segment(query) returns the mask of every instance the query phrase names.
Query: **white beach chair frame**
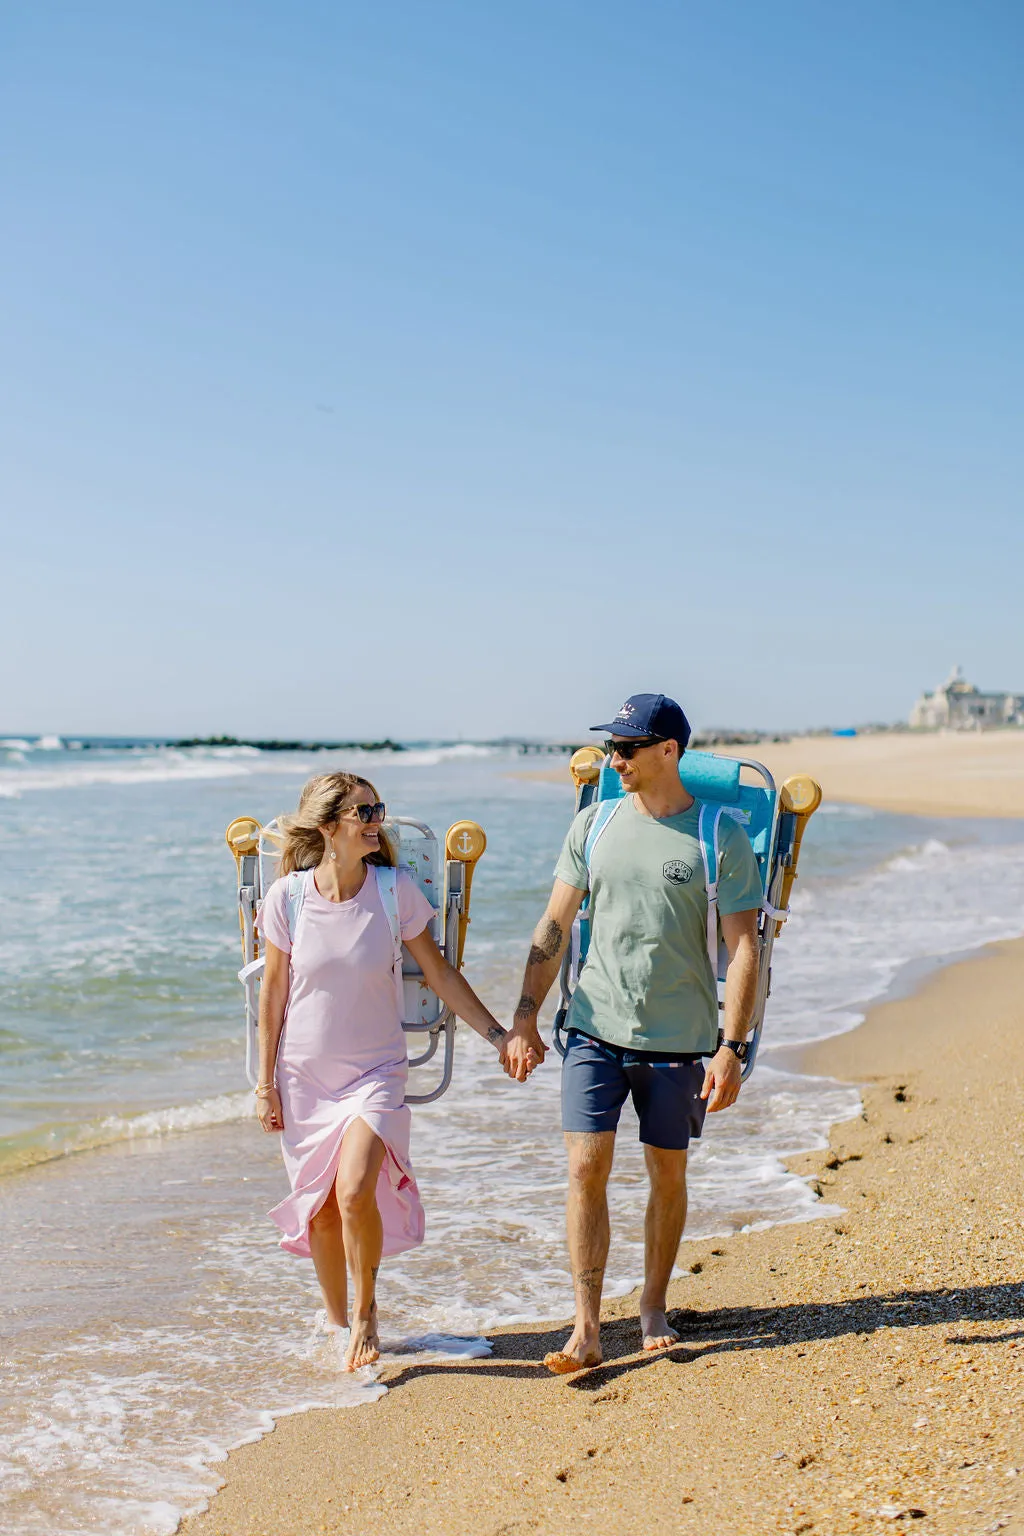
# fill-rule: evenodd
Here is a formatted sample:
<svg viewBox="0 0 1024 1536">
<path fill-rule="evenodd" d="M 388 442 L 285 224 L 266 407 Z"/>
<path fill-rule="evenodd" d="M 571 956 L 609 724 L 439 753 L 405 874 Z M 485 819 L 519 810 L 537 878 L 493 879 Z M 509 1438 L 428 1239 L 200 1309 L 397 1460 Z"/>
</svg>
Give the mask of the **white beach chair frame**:
<svg viewBox="0 0 1024 1536">
<path fill-rule="evenodd" d="M 384 829 L 397 849 L 397 864 L 411 874 L 434 908 L 428 929 L 452 967 L 458 968 L 459 931 L 466 900 L 466 864 L 456 859 L 445 859 L 443 879 L 438 879 L 439 843 L 430 826 L 411 817 L 390 817 Z M 238 897 L 241 921 L 244 964 L 238 974 L 244 990 L 245 1024 L 245 1072 L 253 1088 L 258 1082 L 258 1029 L 259 993 L 264 967 L 257 928 L 258 917 L 263 898 L 276 877 L 280 854 L 275 819 L 261 829 L 257 852 L 240 855 Z M 404 1100 L 410 1104 L 427 1104 L 440 1098 L 452 1082 L 456 1020 L 450 1008 L 426 985 L 422 973 L 407 950 L 403 950 L 403 975 L 405 1006 L 402 1028 L 407 1034 L 427 1037 L 422 1049 L 409 1057 L 409 1067 L 420 1067 L 431 1061 L 444 1041 L 440 1079 L 430 1092 L 407 1093 Z"/>
</svg>

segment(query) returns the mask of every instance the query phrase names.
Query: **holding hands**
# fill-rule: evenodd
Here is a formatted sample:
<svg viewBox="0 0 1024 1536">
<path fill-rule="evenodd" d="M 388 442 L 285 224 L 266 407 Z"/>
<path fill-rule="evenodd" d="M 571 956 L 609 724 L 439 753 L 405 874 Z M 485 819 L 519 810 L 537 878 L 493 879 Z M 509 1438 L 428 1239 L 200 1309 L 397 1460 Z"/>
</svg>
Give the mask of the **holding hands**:
<svg viewBox="0 0 1024 1536">
<path fill-rule="evenodd" d="M 543 1062 L 548 1049 L 542 1040 L 538 1030 L 536 1013 L 525 1014 L 517 1010 L 512 1029 L 506 1033 L 499 1051 L 499 1059 L 507 1075 L 519 1082 L 524 1082 L 536 1067 Z"/>
</svg>

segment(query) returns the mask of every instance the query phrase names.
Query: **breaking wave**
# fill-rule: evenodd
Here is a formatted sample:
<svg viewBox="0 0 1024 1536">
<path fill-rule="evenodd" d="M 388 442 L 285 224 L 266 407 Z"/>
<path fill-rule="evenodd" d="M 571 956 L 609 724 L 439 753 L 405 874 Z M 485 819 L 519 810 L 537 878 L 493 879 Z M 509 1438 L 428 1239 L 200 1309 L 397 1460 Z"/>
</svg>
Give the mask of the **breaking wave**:
<svg viewBox="0 0 1024 1536">
<path fill-rule="evenodd" d="M 27 793 L 112 785 L 132 786 L 191 780 L 239 779 L 259 775 L 299 776 L 327 765 L 343 767 L 387 763 L 406 768 L 433 767 L 445 762 L 473 761 L 497 755 L 502 749 L 465 743 L 448 746 L 372 751 L 360 748 L 293 752 L 262 751 L 250 746 L 195 748 L 135 748 L 108 754 L 103 748 L 86 754 L 76 751 L 66 763 L 38 765 L 30 761 L 30 754 L 42 750 L 57 752 L 62 744 L 44 749 L 41 745 L 10 738 L 0 743 L 8 755 L 0 767 L 0 797 L 15 798 Z"/>
</svg>

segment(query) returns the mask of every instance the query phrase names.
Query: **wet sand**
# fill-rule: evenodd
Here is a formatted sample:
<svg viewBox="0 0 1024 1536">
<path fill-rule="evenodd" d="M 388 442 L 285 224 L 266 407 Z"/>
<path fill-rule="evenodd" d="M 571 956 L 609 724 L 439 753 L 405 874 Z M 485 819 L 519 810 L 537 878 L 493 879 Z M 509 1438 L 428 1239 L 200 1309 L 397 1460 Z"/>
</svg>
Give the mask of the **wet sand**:
<svg viewBox="0 0 1024 1536">
<path fill-rule="evenodd" d="M 820 781 L 827 800 L 864 804 L 891 811 L 939 816 L 1024 817 L 1024 729 L 983 733 L 920 734 L 903 732 L 871 734 L 848 738 L 825 736 L 796 737 L 780 743 L 764 742 L 744 748 L 723 746 L 711 749 L 724 755 L 754 758 L 767 766 L 778 782 L 794 772 L 807 772 Z M 542 769 L 524 771 L 524 776 L 571 784 L 566 763 Z"/>
<path fill-rule="evenodd" d="M 657 1357 L 640 1354 L 635 1295 L 606 1306 L 605 1365 L 573 1378 L 553 1378 L 537 1362 L 565 1338 L 565 1324 L 521 1325 L 496 1334 L 494 1359 L 383 1371 L 392 1391 L 367 1410 L 317 1411 L 284 1420 L 271 1436 L 231 1454 L 224 1488 L 205 1516 L 183 1524 L 190 1536 L 303 1536 L 326 1532 L 433 1533 L 444 1536 L 567 1536 L 596 1530 L 611 1536 L 754 1536 L 777 1531 L 822 1536 L 910 1529 L 956 1536 L 1000 1530 L 1024 1536 L 1024 940 L 1001 944 L 936 975 L 914 997 L 878 1006 L 859 1029 L 803 1053 L 803 1068 L 863 1084 L 864 1115 L 834 1128 L 830 1148 L 793 1164 L 843 1216 L 682 1246 L 680 1264 L 690 1269 L 669 1296 L 681 1343 Z"/>
</svg>

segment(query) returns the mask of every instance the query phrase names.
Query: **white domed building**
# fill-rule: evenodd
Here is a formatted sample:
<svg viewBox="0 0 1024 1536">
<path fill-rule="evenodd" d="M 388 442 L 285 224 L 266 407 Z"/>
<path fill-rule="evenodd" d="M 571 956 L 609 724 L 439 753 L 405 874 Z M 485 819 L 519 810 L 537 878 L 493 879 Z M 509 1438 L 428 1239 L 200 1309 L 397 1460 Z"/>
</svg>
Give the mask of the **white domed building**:
<svg viewBox="0 0 1024 1536">
<path fill-rule="evenodd" d="M 1010 725 L 1024 726 L 1024 694 L 997 692 L 982 692 L 964 679 L 961 668 L 956 666 L 942 685 L 933 692 L 923 694 L 911 711 L 909 719 L 910 728 L 976 730 Z"/>
</svg>

